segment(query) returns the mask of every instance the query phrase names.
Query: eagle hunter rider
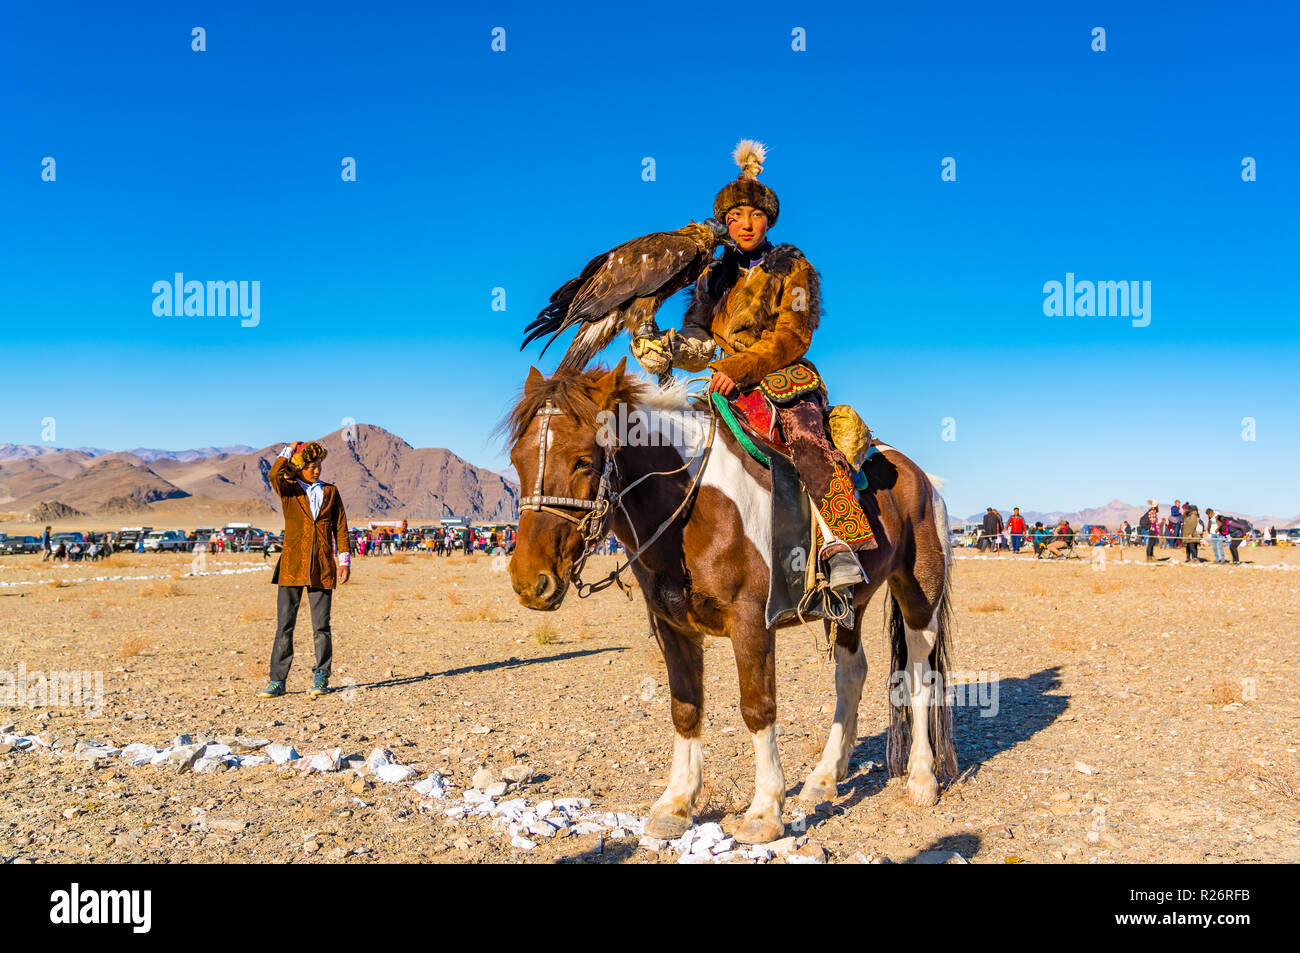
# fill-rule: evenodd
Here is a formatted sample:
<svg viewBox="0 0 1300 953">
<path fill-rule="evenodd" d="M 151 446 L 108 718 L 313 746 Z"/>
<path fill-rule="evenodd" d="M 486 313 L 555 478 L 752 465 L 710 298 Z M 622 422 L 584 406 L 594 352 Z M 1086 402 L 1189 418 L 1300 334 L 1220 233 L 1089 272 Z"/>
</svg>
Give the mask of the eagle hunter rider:
<svg viewBox="0 0 1300 953">
<path fill-rule="evenodd" d="M 819 275 L 801 251 L 791 244 L 772 245 L 766 235 L 779 216 L 779 201 L 773 190 L 757 180 L 767 154 L 763 144 L 744 139 L 733 152 L 741 174 L 717 193 L 713 216 L 724 222 L 734 245 L 709 264 L 696 282 L 680 335 L 669 331 L 661 343 L 671 356 L 672 366 L 691 372 L 712 370 L 709 390 L 730 398 L 759 388 L 772 404 L 799 476 L 816 504 L 824 532 L 829 538 L 820 555 L 828 560 L 830 588 L 849 587 L 865 579 L 854 552 L 876 548 L 877 543 L 854 490 L 849 460 L 828 439 L 825 420 L 827 391 L 814 365 L 805 358 L 820 318 Z M 725 355 L 714 361 L 715 344 Z"/>
</svg>

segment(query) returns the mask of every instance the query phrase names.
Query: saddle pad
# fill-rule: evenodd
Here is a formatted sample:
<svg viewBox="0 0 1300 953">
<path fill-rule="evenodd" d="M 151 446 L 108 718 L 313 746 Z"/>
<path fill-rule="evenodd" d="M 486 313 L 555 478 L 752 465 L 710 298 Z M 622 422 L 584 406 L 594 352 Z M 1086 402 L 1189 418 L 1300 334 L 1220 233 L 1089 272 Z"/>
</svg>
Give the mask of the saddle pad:
<svg viewBox="0 0 1300 953">
<path fill-rule="evenodd" d="M 785 404 L 790 403 L 809 393 L 823 390 L 824 386 L 819 374 L 805 364 L 797 363 L 768 374 L 760 381 L 759 388 L 776 404 Z"/>
<path fill-rule="evenodd" d="M 791 462 L 785 457 L 774 454 L 769 458 L 772 481 L 771 514 L 771 574 L 768 598 L 765 611 L 766 625 L 771 626 L 799 619 L 798 607 L 805 594 L 807 586 L 807 561 L 817 556 L 809 552 L 812 527 L 811 502 Z M 825 607 L 826 596 L 824 591 L 816 594 L 803 612 L 804 619 L 832 617 Z"/>
<path fill-rule="evenodd" d="M 774 409 L 765 396 L 761 388 L 756 388 L 728 400 L 728 406 L 738 424 L 762 447 L 790 456 L 790 448 L 781 438 Z"/>
</svg>

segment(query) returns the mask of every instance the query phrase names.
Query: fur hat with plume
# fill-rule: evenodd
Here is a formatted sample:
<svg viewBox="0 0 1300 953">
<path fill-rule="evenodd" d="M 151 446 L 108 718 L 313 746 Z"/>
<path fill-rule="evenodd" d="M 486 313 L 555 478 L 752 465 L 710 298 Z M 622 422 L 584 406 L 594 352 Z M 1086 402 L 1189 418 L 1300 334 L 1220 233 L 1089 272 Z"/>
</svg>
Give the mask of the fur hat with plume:
<svg viewBox="0 0 1300 953">
<path fill-rule="evenodd" d="M 737 206 L 748 205 L 763 211 L 767 215 L 769 228 L 775 224 L 779 213 L 779 201 L 775 193 L 767 186 L 757 181 L 757 176 L 762 172 L 767 155 L 767 148 L 757 140 L 743 139 L 737 145 L 732 155 L 740 170 L 739 176 L 720 190 L 715 199 L 714 216 L 724 222 L 726 213 Z"/>
</svg>

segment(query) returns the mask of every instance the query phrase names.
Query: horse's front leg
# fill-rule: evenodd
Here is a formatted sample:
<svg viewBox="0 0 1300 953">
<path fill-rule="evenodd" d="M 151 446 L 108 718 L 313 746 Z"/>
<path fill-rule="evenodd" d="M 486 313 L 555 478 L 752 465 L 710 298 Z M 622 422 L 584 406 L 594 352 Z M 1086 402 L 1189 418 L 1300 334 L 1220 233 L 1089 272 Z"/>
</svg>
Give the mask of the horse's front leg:
<svg viewBox="0 0 1300 953">
<path fill-rule="evenodd" d="M 651 614 L 650 625 L 663 653 L 667 668 L 672 702 L 671 711 L 675 731 L 671 772 L 666 789 L 653 806 L 644 830 L 647 835 L 662 839 L 673 839 L 682 835 L 692 824 L 694 807 L 702 786 L 703 652 L 700 637 L 674 629 Z"/>
<path fill-rule="evenodd" d="M 738 667 L 743 718 L 751 733 L 754 748 L 756 771 L 754 798 L 734 836 L 740 843 L 765 843 L 781 838 L 785 832 L 782 814 L 785 797 L 785 780 L 780 761 L 775 732 L 776 712 L 775 631 L 764 626 L 761 618 L 746 624 L 733 624 L 730 632 Z"/>
<path fill-rule="evenodd" d="M 850 756 L 856 744 L 858 713 L 862 690 L 868 667 L 860 637 L 861 613 L 858 613 L 854 630 L 836 626 L 836 641 L 834 645 L 836 701 L 834 719 L 820 760 L 802 786 L 799 797 L 805 803 L 813 805 L 836 798 L 836 783 L 846 777 Z"/>
</svg>

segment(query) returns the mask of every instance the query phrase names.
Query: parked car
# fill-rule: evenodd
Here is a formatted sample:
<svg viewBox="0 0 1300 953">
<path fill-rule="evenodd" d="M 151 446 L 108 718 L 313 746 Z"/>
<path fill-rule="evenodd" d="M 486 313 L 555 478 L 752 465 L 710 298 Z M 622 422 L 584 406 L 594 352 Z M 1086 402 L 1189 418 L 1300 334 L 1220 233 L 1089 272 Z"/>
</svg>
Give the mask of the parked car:
<svg viewBox="0 0 1300 953">
<path fill-rule="evenodd" d="M 40 540 L 33 536 L 6 536 L 0 542 L 0 554 L 12 554 L 35 553 L 40 551 Z"/>
<path fill-rule="evenodd" d="M 80 544 L 84 548 L 86 542 L 84 534 L 79 532 L 62 532 L 51 535 L 51 548 L 56 550 L 61 543 L 66 545 L 69 549 L 75 544 Z"/>
<path fill-rule="evenodd" d="M 132 528 L 123 528 L 117 535 L 114 542 L 114 551 L 133 551 L 141 536 L 145 536 L 152 531 L 152 527 L 136 527 Z"/>
<path fill-rule="evenodd" d="M 177 530 L 152 531 L 146 536 L 143 547 L 145 551 L 174 552 L 189 552 L 189 542 L 181 531 Z"/>
</svg>

